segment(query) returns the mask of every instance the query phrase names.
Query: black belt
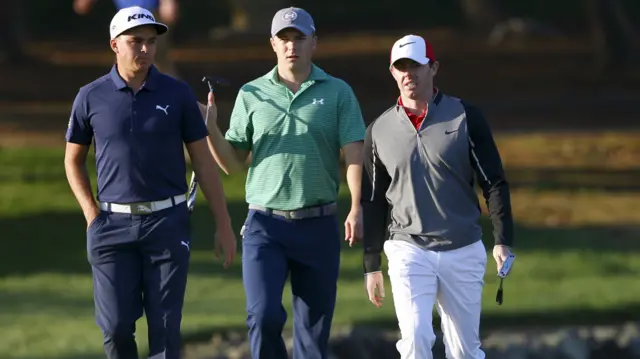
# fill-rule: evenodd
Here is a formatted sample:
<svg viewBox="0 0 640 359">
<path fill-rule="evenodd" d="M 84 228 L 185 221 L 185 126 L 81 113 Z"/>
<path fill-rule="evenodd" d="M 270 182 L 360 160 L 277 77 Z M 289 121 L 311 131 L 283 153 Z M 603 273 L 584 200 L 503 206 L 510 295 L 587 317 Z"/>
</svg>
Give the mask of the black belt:
<svg viewBox="0 0 640 359">
<path fill-rule="evenodd" d="M 328 204 L 293 210 L 280 210 L 272 209 L 257 205 L 249 204 L 249 209 L 256 210 L 270 216 L 274 216 L 283 217 L 287 219 L 300 219 L 321 217 L 335 214 L 337 211 L 337 204 L 333 202 Z"/>
</svg>

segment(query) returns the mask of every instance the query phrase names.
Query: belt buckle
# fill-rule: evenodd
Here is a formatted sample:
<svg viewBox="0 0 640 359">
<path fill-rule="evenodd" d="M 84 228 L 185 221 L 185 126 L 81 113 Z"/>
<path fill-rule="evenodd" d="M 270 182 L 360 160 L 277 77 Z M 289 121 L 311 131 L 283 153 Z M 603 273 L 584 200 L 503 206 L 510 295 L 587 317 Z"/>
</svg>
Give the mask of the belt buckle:
<svg viewBox="0 0 640 359">
<path fill-rule="evenodd" d="M 153 212 L 151 202 L 141 202 L 139 203 L 131 204 L 130 207 L 131 214 L 138 215 L 142 215 L 149 214 Z"/>
</svg>

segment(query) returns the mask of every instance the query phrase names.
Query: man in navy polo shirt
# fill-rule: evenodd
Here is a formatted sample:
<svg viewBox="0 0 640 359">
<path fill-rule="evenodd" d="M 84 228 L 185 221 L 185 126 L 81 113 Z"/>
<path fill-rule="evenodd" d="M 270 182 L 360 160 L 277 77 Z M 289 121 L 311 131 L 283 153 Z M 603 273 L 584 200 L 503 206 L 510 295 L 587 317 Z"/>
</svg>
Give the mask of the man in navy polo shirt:
<svg viewBox="0 0 640 359">
<path fill-rule="evenodd" d="M 103 331 L 105 351 L 109 359 L 129 359 L 138 357 L 134 334 L 136 321 L 145 313 L 148 321 L 150 358 L 179 359 L 181 314 L 186 285 L 190 247 L 190 220 L 186 202 L 186 167 L 183 147 L 185 143 L 203 191 L 217 222 L 216 238 L 225 253 L 225 266 L 229 265 L 234 258 L 236 245 L 216 164 L 208 149 L 207 140 L 208 133 L 194 95 L 189 86 L 160 72 L 153 66 L 156 38 L 167 31 L 167 26 L 156 22 L 152 14 L 139 6 L 119 10 L 110 23 L 111 48 L 116 55 L 116 63 L 110 73 L 81 88 L 74 102 L 66 136 L 65 169 L 70 186 L 82 209 L 87 222 L 87 256 L 92 268 L 97 323 Z M 85 163 L 91 140 L 95 140 L 98 202 L 94 201 Z"/>
</svg>

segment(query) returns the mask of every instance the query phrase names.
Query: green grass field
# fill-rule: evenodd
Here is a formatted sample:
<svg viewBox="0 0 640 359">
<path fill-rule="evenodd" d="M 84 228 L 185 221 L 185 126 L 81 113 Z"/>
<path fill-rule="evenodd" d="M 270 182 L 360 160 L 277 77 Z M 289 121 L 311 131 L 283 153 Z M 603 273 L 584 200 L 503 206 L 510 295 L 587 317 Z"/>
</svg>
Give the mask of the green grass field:
<svg viewBox="0 0 640 359">
<path fill-rule="evenodd" d="M 637 284 L 640 271 L 639 211 L 640 187 L 638 181 L 640 150 L 638 134 L 582 138 L 576 137 L 502 137 L 499 141 L 513 190 L 512 198 L 517 225 L 517 260 L 512 276 L 505 282 L 505 305 L 497 306 L 494 301 L 497 286 L 495 263 L 489 260 L 484 297 L 485 325 L 538 325 L 621 319 L 640 309 L 640 288 Z M 64 173 L 62 151 L 53 149 L 0 149 L 0 223 L 2 246 L 0 253 L 0 358 L 7 359 L 84 359 L 101 358 L 101 333 L 94 323 L 91 280 L 85 252 L 84 220 L 68 187 Z M 233 268 L 225 271 L 214 258 L 212 249 L 214 224 L 202 197 L 194 214 L 193 254 L 183 321 L 185 335 L 227 327 L 242 328 L 244 324 L 244 306 L 239 257 Z M 389 286 L 387 304 L 380 310 L 368 303 L 364 293 L 360 248 L 344 247 L 336 318 L 336 325 L 367 322 L 394 326 L 395 321 Z M 224 184 L 236 229 L 241 225 L 246 211 L 243 194 L 244 177 L 224 177 Z M 137 327 L 140 350 L 144 353 L 146 342 L 146 324 L 143 318 Z M 491 249 L 491 226 L 483 219 L 487 249 Z M 285 307 L 291 303 L 288 291 L 285 295 Z M 342 219 L 347 208 L 342 201 Z"/>
</svg>

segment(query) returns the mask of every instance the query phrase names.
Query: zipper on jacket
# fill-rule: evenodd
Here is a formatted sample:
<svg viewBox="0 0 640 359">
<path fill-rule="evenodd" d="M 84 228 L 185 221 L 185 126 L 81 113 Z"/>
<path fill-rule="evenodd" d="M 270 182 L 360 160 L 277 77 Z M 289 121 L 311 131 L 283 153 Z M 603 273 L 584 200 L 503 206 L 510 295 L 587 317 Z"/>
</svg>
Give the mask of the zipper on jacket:
<svg viewBox="0 0 640 359">
<path fill-rule="evenodd" d="M 416 145 L 419 152 L 421 158 L 423 157 L 425 158 L 428 165 L 430 164 L 429 158 L 427 153 L 426 152 L 423 148 L 421 141 L 420 133 L 418 131 L 416 134 L 416 141 L 417 141 Z"/>
</svg>

